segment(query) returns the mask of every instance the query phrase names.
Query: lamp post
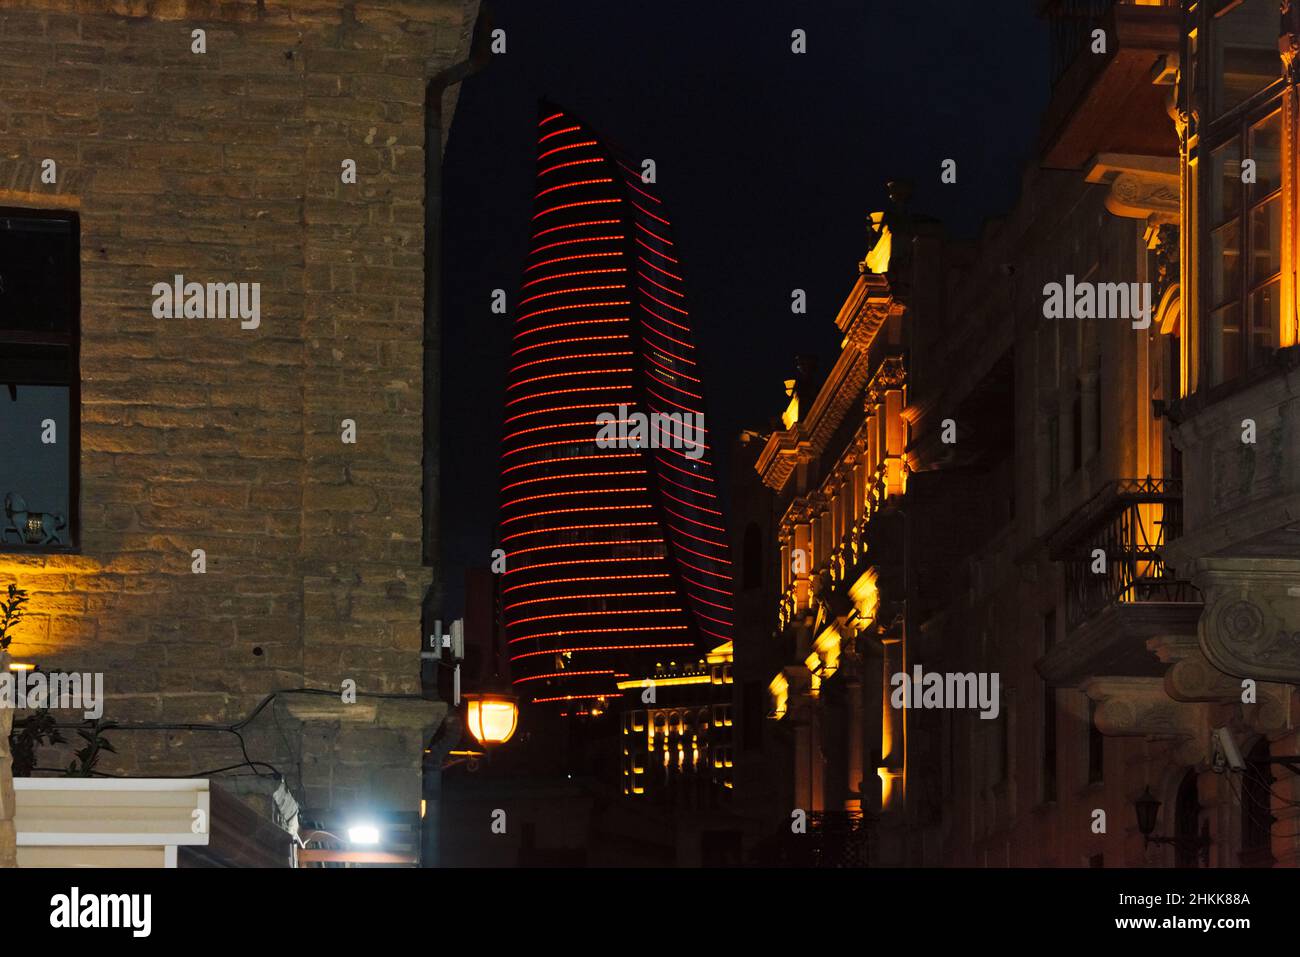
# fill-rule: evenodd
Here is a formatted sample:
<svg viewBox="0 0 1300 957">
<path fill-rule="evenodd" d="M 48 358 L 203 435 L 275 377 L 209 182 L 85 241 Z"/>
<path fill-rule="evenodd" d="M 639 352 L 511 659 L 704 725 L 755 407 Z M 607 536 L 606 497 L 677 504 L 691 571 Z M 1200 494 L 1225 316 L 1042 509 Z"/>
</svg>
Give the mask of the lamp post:
<svg viewBox="0 0 1300 957">
<path fill-rule="evenodd" d="M 1176 849 L 1197 852 L 1203 867 L 1209 867 L 1209 849 L 1212 843 L 1207 820 L 1202 820 L 1200 831 L 1196 837 L 1170 837 L 1154 835 L 1157 815 L 1162 802 L 1157 799 L 1146 784 L 1143 792 L 1134 802 L 1138 826 L 1146 847 L 1153 843 L 1173 845 Z"/>
<path fill-rule="evenodd" d="M 425 813 L 422 823 L 422 859 L 424 867 L 437 867 L 439 862 L 439 837 L 438 832 L 442 801 L 442 771 L 465 760 L 471 770 L 477 769 L 482 753 L 457 751 L 464 727 L 468 727 L 475 740 L 485 748 L 507 742 L 515 733 L 519 716 L 518 698 L 500 687 L 501 682 L 495 667 L 485 686 L 474 692 L 462 694 L 460 668 L 465 656 L 463 620 L 451 621 L 449 633 L 442 634 L 442 622 L 437 620 L 428 639 L 428 648 L 420 656 L 431 664 L 427 688 L 433 694 L 438 694 L 438 677 L 441 669 L 451 672 L 449 710 L 433 739 L 425 750 L 422 787 Z"/>
</svg>

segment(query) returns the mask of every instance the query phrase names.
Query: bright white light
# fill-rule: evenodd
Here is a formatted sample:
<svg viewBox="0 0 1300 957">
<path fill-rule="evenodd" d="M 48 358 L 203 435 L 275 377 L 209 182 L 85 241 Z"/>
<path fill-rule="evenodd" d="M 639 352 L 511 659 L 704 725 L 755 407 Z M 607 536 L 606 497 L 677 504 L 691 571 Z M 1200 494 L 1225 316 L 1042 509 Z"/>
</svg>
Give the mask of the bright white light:
<svg viewBox="0 0 1300 957">
<path fill-rule="evenodd" d="M 380 843 L 380 832 L 378 828 L 372 825 L 359 825 L 350 827 L 348 831 L 349 841 L 354 844 L 367 845 L 374 845 Z"/>
</svg>

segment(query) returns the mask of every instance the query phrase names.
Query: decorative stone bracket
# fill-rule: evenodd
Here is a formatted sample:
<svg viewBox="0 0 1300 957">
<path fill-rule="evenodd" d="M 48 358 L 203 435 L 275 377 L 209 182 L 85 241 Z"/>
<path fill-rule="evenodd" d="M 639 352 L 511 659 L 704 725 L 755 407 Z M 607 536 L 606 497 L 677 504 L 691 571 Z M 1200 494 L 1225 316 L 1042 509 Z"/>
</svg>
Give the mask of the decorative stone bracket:
<svg viewBox="0 0 1300 957">
<path fill-rule="evenodd" d="M 1204 733 L 1207 704 L 1191 704 L 1172 700 L 1166 693 L 1163 679 L 1152 677 L 1098 677 L 1084 684 L 1084 692 L 1098 704 L 1095 714 L 1095 725 L 1104 735 L 1152 737 L 1172 739 L 1179 742 L 1178 759 L 1186 763 L 1198 763 L 1208 759 L 1208 739 Z"/>
<path fill-rule="evenodd" d="M 1194 563 L 1191 577 L 1206 601 L 1198 629 L 1201 649 L 1211 664 L 1227 674 L 1264 681 L 1300 684 L 1300 560 L 1233 558 L 1202 558 Z"/>
<path fill-rule="evenodd" d="M 1258 681 L 1254 689 L 1254 702 L 1243 702 L 1243 678 L 1224 674 L 1206 658 L 1197 644 L 1181 638 L 1176 642 L 1160 639 L 1149 640 L 1148 645 L 1162 660 L 1172 663 L 1164 677 L 1164 690 L 1175 702 L 1203 702 L 1239 706 L 1243 723 L 1257 733 L 1270 734 L 1291 728 L 1291 686 L 1281 683 Z"/>
<path fill-rule="evenodd" d="M 1180 212 L 1180 184 L 1177 158 L 1104 153 L 1097 156 L 1086 176 L 1087 182 L 1109 184 L 1110 192 L 1105 201 L 1106 208 L 1116 216 L 1144 220 L 1153 227 L 1163 224 L 1178 224 Z"/>
<path fill-rule="evenodd" d="M 1193 635 L 1171 635 L 1158 636 L 1147 641 L 1147 648 L 1155 654 L 1159 660 L 1169 666 L 1164 675 L 1164 690 L 1174 701 L 1191 702 L 1213 702 L 1227 704 L 1241 701 L 1242 688 L 1241 679 L 1226 674 L 1213 666 L 1201 652 L 1197 638 Z"/>
</svg>

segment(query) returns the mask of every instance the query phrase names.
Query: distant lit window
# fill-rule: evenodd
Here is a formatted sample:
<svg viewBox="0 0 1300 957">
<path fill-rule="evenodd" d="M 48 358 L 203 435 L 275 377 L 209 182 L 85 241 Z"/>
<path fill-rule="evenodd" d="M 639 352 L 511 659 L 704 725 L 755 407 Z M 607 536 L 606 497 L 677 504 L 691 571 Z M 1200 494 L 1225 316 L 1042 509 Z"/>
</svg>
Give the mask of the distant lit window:
<svg viewBox="0 0 1300 957">
<path fill-rule="evenodd" d="M 79 544 L 78 486 L 79 482 L 79 226 L 76 214 L 0 207 L 0 551 L 69 551 Z"/>
</svg>

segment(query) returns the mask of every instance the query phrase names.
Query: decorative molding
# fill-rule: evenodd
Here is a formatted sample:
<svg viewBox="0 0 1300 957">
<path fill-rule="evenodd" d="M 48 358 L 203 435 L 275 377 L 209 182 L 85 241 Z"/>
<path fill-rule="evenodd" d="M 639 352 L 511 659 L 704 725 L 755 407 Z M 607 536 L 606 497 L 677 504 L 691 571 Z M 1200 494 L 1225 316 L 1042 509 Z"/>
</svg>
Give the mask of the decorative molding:
<svg viewBox="0 0 1300 957">
<path fill-rule="evenodd" d="M 1190 655 L 1174 663 L 1164 676 L 1164 687 L 1169 697 L 1177 701 L 1198 702 L 1240 703 L 1242 692 L 1241 679 L 1226 674 L 1214 667 L 1198 648 Z"/>
<path fill-rule="evenodd" d="M 1300 685 L 1300 560 L 1232 558 L 1202 558 L 1193 565 L 1192 578 L 1206 600 L 1199 628 L 1200 645 L 1208 661 L 1229 675 Z"/>
<path fill-rule="evenodd" d="M 1290 85 L 1300 84 L 1300 5 L 1290 0 L 1281 0 L 1280 9 L 1280 34 L 1278 40 L 1278 48 L 1283 67 L 1283 74 Z"/>
<path fill-rule="evenodd" d="M 1098 703 L 1095 714 L 1096 727 L 1107 736 L 1147 736 L 1195 740 L 1202 736 L 1206 706 L 1202 704 L 1187 704 L 1172 700 L 1166 695 L 1163 680 L 1159 678 L 1125 677 L 1099 677 L 1086 682 L 1084 690 L 1089 697 Z"/>
<path fill-rule="evenodd" d="M 1099 154 L 1085 176 L 1088 182 L 1110 185 L 1110 192 L 1105 201 L 1106 208 L 1116 216 L 1145 220 L 1152 224 L 1178 224 L 1180 214 L 1180 183 L 1177 158 L 1118 154 Z"/>
</svg>

